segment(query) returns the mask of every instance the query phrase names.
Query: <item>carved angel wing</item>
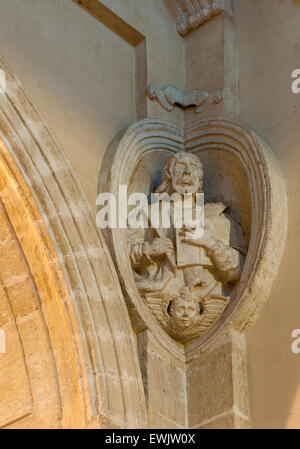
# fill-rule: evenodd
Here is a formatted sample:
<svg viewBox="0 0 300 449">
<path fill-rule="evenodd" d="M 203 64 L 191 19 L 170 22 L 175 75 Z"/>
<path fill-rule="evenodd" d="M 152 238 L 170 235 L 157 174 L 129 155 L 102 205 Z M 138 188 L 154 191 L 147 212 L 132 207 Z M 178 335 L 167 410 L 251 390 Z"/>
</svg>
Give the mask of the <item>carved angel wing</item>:
<svg viewBox="0 0 300 449">
<path fill-rule="evenodd" d="M 162 293 L 163 294 L 155 293 L 147 293 L 143 295 L 145 300 L 147 304 L 158 321 L 165 326 L 168 320 L 167 308 L 166 295 Z"/>
<path fill-rule="evenodd" d="M 230 297 L 219 296 L 215 296 L 211 295 L 203 298 L 202 302 L 203 310 L 201 314 L 198 322 L 199 330 L 201 333 L 205 331 L 210 327 L 218 320 L 228 303 Z"/>
</svg>

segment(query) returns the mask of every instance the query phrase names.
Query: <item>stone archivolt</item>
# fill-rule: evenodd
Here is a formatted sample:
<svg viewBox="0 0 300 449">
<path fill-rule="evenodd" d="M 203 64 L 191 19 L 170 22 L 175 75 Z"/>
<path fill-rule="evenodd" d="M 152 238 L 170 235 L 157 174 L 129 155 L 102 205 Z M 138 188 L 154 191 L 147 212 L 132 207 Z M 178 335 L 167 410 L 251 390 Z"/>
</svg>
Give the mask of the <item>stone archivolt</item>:
<svg viewBox="0 0 300 449">
<path fill-rule="evenodd" d="M 114 267 L 102 236 L 97 230 L 82 192 L 74 179 L 72 171 L 44 122 L 23 92 L 21 85 L 4 62 L 0 60 L 0 67 L 6 73 L 6 93 L 0 95 L 0 232 L 1 236 L 0 287 L 0 325 L 7 335 L 7 352 L 0 355 L 1 394 L 0 407 L 0 427 L 34 428 L 141 427 L 147 426 L 145 399 L 133 331 Z"/>
</svg>

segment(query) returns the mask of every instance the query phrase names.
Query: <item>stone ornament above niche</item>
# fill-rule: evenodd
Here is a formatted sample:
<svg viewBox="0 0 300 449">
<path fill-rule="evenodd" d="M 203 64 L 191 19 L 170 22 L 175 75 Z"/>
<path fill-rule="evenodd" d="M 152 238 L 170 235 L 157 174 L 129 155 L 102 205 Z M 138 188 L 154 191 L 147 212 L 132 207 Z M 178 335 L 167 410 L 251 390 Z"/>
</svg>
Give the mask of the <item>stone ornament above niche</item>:
<svg viewBox="0 0 300 449">
<path fill-rule="evenodd" d="M 128 185 L 128 194 L 142 192 L 149 196 L 154 191 L 170 193 L 204 192 L 204 233 L 201 238 L 192 242 L 190 238 L 191 229 L 176 229 L 173 224 L 167 229 L 151 226 L 146 229 L 107 229 L 103 231 L 116 265 L 133 324 L 137 332 L 147 328 L 172 351 L 176 350 L 173 342 L 184 346 L 186 352 L 203 348 L 229 327 L 243 331 L 254 321 L 267 297 L 273 279 L 276 273 L 285 239 L 286 219 L 286 206 L 285 189 L 276 163 L 268 146 L 245 126 L 235 121 L 224 118 L 204 120 L 184 130 L 170 123 L 153 119 L 146 119 L 136 123 L 114 139 L 107 149 L 99 178 L 99 192 L 112 192 L 117 198 L 120 185 Z M 144 209 L 148 211 L 154 206 L 150 202 Z"/>
<path fill-rule="evenodd" d="M 183 109 L 194 106 L 196 107 L 196 112 L 199 113 L 203 112 L 208 109 L 211 105 L 220 103 L 225 97 L 225 89 L 217 89 L 210 93 L 203 89 L 189 89 L 183 90 L 172 86 L 168 86 L 161 89 L 156 84 L 152 83 L 147 87 L 148 97 L 152 100 L 156 100 L 163 108 L 169 112 L 173 110 L 176 105 Z"/>
<path fill-rule="evenodd" d="M 206 22 L 224 11 L 233 17 L 233 7 L 232 0 L 164 0 L 175 18 L 177 25 L 177 30 L 180 35 L 184 36 L 192 30 Z"/>
</svg>

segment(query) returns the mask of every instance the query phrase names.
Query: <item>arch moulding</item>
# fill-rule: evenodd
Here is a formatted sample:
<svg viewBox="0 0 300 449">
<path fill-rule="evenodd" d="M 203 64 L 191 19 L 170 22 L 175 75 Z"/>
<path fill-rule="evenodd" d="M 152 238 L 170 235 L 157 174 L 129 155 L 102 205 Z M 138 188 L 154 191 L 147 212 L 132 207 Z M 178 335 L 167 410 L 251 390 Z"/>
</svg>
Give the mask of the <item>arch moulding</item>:
<svg viewBox="0 0 300 449">
<path fill-rule="evenodd" d="M 97 229 L 86 202 L 69 165 L 43 120 L 24 93 L 21 84 L 4 62 L 0 60 L 0 68 L 6 72 L 6 93 L 0 95 L 0 140 L 1 204 L 0 231 L 3 236 L 1 247 L 1 294 L 6 300 L 1 325 L 7 332 L 7 352 L 1 355 L 2 377 L 7 380 L 7 388 L 0 409 L 4 410 L 9 401 L 13 406 L 1 417 L 1 427 L 61 427 L 68 428 L 91 427 L 146 427 L 145 401 L 134 335 L 116 273 L 105 243 Z M 13 354 L 10 350 L 12 338 L 16 340 L 17 354 L 20 376 L 14 383 L 8 381 L 12 374 Z"/>
</svg>

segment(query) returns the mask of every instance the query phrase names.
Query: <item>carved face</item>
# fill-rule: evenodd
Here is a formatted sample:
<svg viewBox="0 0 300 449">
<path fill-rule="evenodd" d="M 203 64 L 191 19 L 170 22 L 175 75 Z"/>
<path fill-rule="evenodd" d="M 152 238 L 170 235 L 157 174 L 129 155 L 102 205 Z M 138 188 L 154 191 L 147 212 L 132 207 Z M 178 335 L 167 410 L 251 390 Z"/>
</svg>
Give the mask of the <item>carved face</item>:
<svg viewBox="0 0 300 449">
<path fill-rule="evenodd" d="M 178 297 L 174 302 L 171 309 L 171 314 L 173 321 L 178 327 L 182 328 L 186 328 L 194 323 L 196 319 L 200 312 L 200 308 L 198 304 L 183 297 Z"/>
<path fill-rule="evenodd" d="M 190 154 L 186 154 L 175 160 L 172 166 L 170 171 L 171 179 L 171 184 L 174 191 L 180 194 L 189 193 L 195 193 L 199 191 L 201 186 L 201 182 L 203 173 L 201 164 L 197 157 Z"/>
</svg>

